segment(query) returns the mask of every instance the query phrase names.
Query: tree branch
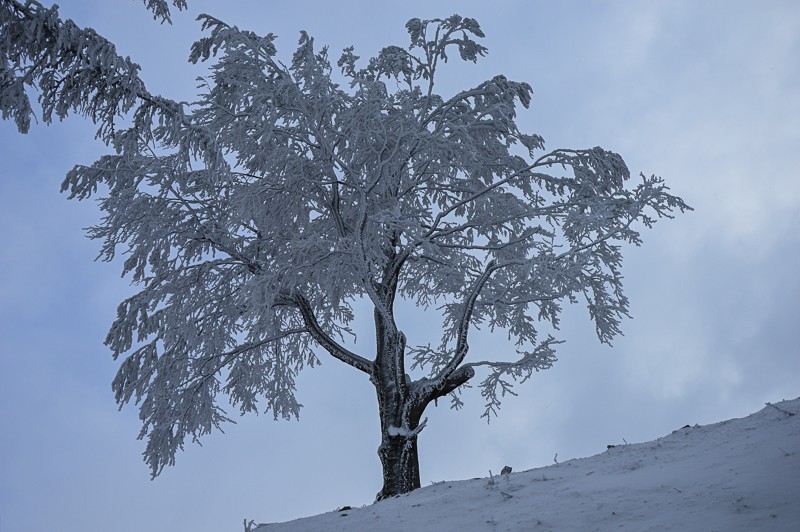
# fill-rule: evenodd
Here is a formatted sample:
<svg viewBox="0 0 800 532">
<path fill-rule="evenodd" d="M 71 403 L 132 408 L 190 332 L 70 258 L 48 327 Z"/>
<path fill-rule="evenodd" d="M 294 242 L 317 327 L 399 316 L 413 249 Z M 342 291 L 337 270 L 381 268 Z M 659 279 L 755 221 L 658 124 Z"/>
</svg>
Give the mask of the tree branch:
<svg viewBox="0 0 800 532">
<path fill-rule="evenodd" d="M 350 351 L 338 343 L 328 334 L 321 327 L 307 298 L 301 294 L 281 296 L 274 304 L 281 305 L 294 306 L 299 310 L 309 332 L 316 342 L 327 351 L 335 358 L 343 362 L 372 376 L 373 372 L 373 363 L 366 359 Z"/>
<path fill-rule="evenodd" d="M 210 356 L 206 359 L 200 367 L 198 376 L 193 376 L 183 383 L 179 385 L 179 388 L 188 387 L 189 383 L 194 383 L 193 389 L 196 390 L 206 381 L 230 363 L 235 357 L 249 351 L 260 347 L 268 343 L 273 342 L 294 334 L 299 334 L 309 332 L 308 329 L 301 328 L 282 331 L 278 334 L 257 342 L 251 342 L 241 345 L 230 351 Z M 211 371 L 205 371 L 207 364 L 213 360 L 221 358 L 223 360 L 215 365 Z M 195 377 L 199 377 L 200 381 L 194 382 Z"/>
<path fill-rule="evenodd" d="M 464 303 L 464 310 L 458 324 L 456 345 L 454 355 L 448 363 L 437 375 L 434 380 L 437 388 L 444 385 L 444 383 L 454 375 L 458 367 L 463 361 L 467 353 L 469 348 L 467 340 L 470 323 L 477 298 L 481 291 L 493 272 L 503 267 L 508 266 L 508 264 L 498 265 L 492 260 L 487 265 L 482 275 L 478 278 Z"/>
</svg>

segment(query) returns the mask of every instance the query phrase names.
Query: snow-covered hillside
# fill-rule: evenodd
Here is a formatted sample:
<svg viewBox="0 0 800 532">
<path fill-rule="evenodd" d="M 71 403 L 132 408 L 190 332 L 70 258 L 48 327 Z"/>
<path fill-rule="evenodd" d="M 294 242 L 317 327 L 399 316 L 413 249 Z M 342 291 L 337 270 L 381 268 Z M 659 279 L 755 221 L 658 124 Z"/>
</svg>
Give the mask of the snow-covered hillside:
<svg viewBox="0 0 800 532">
<path fill-rule="evenodd" d="M 800 399 L 770 404 L 751 416 L 710 425 L 680 428 L 656 441 L 618 446 L 593 457 L 571 460 L 538 469 L 481 479 L 434 484 L 403 496 L 361 508 L 349 509 L 257 528 L 258 532 L 331 531 L 536 531 L 543 530 L 727 531 L 800 531 Z"/>
</svg>

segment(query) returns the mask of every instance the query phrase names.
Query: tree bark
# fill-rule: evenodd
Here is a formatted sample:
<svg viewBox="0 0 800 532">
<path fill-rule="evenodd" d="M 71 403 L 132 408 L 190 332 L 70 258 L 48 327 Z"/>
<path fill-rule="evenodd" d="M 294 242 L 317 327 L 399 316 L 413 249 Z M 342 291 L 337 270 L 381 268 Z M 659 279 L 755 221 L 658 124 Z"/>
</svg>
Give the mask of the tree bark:
<svg viewBox="0 0 800 532">
<path fill-rule="evenodd" d="M 375 500 L 381 500 L 412 491 L 420 487 L 420 476 L 417 445 L 419 422 L 410 424 L 410 432 L 406 432 L 408 429 L 391 425 L 382 428 L 382 442 L 378 449 L 378 454 L 382 465 L 383 475 L 383 487 L 377 495 Z"/>
<path fill-rule="evenodd" d="M 420 487 L 420 480 L 417 443 L 421 416 L 427 403 L 419 396 L 405 371 L 404 361 L 405 353 L 405 337 L 397 328 L 391 312 L 382 313 L 376 309 L 374 315 L 376 330 L 377 350 L 372 379 L 376 388 L 382 437 L 378 452 L 383 471 L 383 487 L 375 499 L 379 500 L 409 492 Z"/>
</svg>

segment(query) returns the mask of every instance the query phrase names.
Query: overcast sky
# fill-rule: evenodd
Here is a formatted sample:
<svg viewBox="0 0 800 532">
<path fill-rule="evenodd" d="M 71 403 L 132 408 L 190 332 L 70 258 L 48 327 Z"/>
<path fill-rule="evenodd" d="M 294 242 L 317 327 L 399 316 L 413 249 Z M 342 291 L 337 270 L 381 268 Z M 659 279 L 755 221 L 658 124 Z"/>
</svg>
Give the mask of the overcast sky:
<svg viewBox="0 0 800 532">
<path fill-rule="evenodd" d="M 190 12 L 174 13 L 175 26 L 158 25 L 140 3 L 127 0 L 60 0 L 62 15 L 104 34 L 143 67 L 142 76 L 152 92 L 190 101 L 200 70 L 185 63 L 190 44 L 201 35 L 194 16 L 203 11 L 257 33 L 276 33 L 281 57 L 289 58 L 302 28 L 334 55 L 351 44 L 366 58 L 388 44 L 406 45 L 405 23 L 410 17 L 432 18 L 458 13 L 480 21 L 490 53 L 476 65 L 450 63 L 441 73 L 441 92 L 453 93 L 501 73 L 534 86 L 533 107 L 519 116 L 522 129 L 543 135 L 549 148 L 601 146 L 621 153 L 634 173 L 658 174 L 696 210 L 644 233 L 644 246 L 626 249 L 625 278 L 633 314 L 612 349 L 598 344 L 584 307 L 567 309 L 557 364 L 520 387 L 489 426 L 479 417 L 484 407 L 477 389 L 467 390 L 465 410 L 453 412 L 443 403 L 427 412 L 429 424 L 420 437 L 422 483 L 485 476 L 508 465 L 521 470 L 602 452 L 608 444 L 651 440 L 686 424 L 709 423 L 754 412 L 765 403 L 800 396 L 800 350 L 796 336 L 800 319 L 800 74 L 800 3 L 793 1 L 527 1 L 281 2 L 258 0 L 220 2 L 189 0 Z M 130 406 L 118 412 L 110 385 L 117 366 L 102 343 L 118 302 L 132 291 L 118 263 L 93 262 L 100 245 L 85 238 L 81 229 L 100 220 L 95 203 L 69 201 L 58 192 L 63 175 L 76 163 L 91 163 L 104 151 L 88 122 L 76 117 L 49 127 L 39 124 L 23 137 L 10 122 L 0 123 L 0 528 L 1 532 L 42 531 L 241 530 L 242 520 L 281 521 L 372 501 L 381 484 L 377 447 L 380 437 L 374 390 L 364 376 L 328 357 L 298 380 L 298 398 L 305 405 L 299 422 L 273 422 L 271 415 L 246 418 L 178 454 L 177 463 L 153 482 L 141 457 L 138 411 Z M 401 321 L 409 334 L 426 333 L 426 322 L 406 308 Z M 507 349 L 500 338 L 482 337 L 470 352 Z M 358 346 L 368 351 L 371 341 L 367 319 Z"/>
</svg>

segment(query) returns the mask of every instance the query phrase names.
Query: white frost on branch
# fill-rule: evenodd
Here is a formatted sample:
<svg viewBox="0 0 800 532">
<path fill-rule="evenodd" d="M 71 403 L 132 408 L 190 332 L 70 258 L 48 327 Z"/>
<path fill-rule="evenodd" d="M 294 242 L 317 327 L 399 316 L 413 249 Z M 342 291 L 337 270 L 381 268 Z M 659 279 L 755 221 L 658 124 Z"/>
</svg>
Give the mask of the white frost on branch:
<svg viewBox="0 0 800 532">
<path fill-rule="evenodd" d="M 147 9 L 153 13 L 154 19 L 161 19 L 162 23 L 166 22 L 171 24 L 171 15 L 167 0 L 143 0 L 144 3 Z M 186 0 L 172 0 L 173 5 L 179 10 L 184 10 L 188 8 Z"/>
<path fill-rule="evenodd" d="M 386 431 L 389 436 L 396 437 L 403 437 L 409 439 L 416 437 L 424 429 L 427 424 L 427 417 L 419 423 L 419 425 L 415 429 L 411 429 L 405 426 L 401 427 L 391 426 L 391 425 L 387 427 Z"/>
</svg>

